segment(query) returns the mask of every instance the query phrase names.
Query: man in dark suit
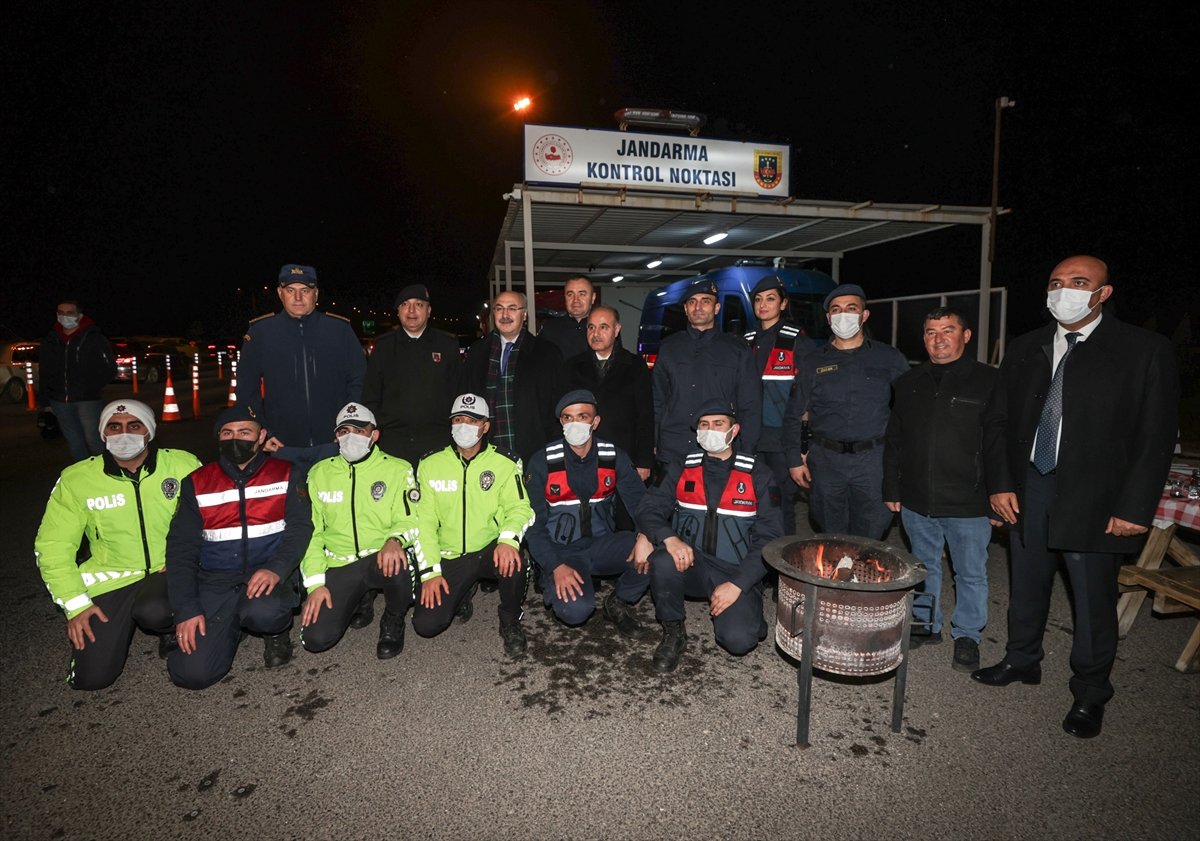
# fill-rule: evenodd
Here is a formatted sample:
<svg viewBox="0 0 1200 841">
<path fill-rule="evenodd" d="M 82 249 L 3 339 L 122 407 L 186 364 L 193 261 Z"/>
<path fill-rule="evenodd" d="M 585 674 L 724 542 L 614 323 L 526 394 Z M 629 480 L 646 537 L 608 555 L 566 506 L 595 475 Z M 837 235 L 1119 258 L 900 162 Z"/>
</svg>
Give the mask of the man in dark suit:
<svg viewBox="0 0 1200 841">
<path fill-rule="evenodd" d="M 1179 377 L 1171 346 L 1164 337 L 1102 315 L 1102 305 L 1113 293 L 1106 264 L 1094 257 L 1076 256 L 1055 267 L 1048 286 L 1047 305 L 1057 322 L 1017 338 L 1007 351 L 985 418 L 986 475 L 992 510 L 1011 526 L 1012 576 L 1006 655 L 999 664 L 972 673 L 975 680 L 993 686 L 1040 683 L 1043 638 L 1059 553 L 1064 557 L 1075 600 L 1075 630 L 1071 656 L 1073 704 L 1062 724 L 1066 733 L 1088 739 L 1101 731 L 1105 703 L 1114 695 L 1110 677 L 1117 646 L 1117 574 L 1125 556 L 1138 551 L 1151 523 L 1172 456 L 1178 423 Z"/>
<path fill-rule="evenodd" d="M 493 411 L 489 440 L 497 446 L 518 454 L 525 463 L 550 441 L 561 436 L 561 426 L 555 416 L 554 382 L 562 365 L 562 355 L 553 343 L 526 331 L 527 307 L 525 296 L 519 292 L 505 291 L 496 296 L 491 309 L 495 323 L 494 331 L 474 343 L 467 352 L 458 391 L 483 395 Z"/>
</svg>

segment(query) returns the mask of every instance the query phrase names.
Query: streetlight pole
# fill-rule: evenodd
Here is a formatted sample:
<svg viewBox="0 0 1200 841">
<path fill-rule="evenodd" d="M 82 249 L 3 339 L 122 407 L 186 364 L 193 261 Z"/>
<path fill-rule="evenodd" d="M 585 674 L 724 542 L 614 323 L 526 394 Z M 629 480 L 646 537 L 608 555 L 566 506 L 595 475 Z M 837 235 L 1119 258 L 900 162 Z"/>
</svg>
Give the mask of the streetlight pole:
<svg viewBox="0 0 1200 841">
<path fill-rule="evenodd" d="M 995 100 L 995 122 L 991 206 L 985 233 L 987 240 L 986 257 L 981 259 L 981 273 L 978 328 L 977 333 L 977 360 L 984 363 L 989 363 L 990 339 L 990 308 L 992 269 L 994 261 L 998 200 L 998 186 L 1001 112 L 1004 108 L 1013 107 L 1016 103 L 1007 97 L 1001 97 Z"/>
</svg>

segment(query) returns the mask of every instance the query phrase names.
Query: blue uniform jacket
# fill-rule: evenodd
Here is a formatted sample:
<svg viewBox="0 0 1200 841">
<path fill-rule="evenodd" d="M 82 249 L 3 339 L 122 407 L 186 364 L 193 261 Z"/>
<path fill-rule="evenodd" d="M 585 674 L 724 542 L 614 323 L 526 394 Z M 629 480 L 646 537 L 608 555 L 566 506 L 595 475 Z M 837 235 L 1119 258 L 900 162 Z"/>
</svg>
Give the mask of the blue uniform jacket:
<svg viewBox="0 0 1200 841">
<path fill-rule="evenodd" d="M 360 343 L 346 319 L 317 311 L 297 319 L 282 312 L 253 320 L 245 337 L 237 372 L 239 401 L 250 405 L 263 419 L 270 433 L 288 447 L 308 447 L 333 442 L 335 417 L 346 403 L 360 400 L 366 368 L 366 360 Z M 260 381 L 265 387 L 265 397 L 261 396 Z"/>
<path fill-rule="evenodd" d="M 546 497 L 548 474 L 546 450 L 542 448 L 532 457 L 525 479 L 525 484 L 535 516 L 534 522 L 527 532 L 527 540 L 531 554 L 544 570 L 551 572 L 563 562 L 561 556 L 562 546 L 553 540 L 548 528 L 550 513 Z M 566 473 L 569 487 L 580 500 L 592 498 L 597 490 L 597 447 L 593 436 L 593 445 L 581 460 L 568 445 L 564 445 Z M 632 518 L 646 493 L 646 488 L 627 454 L 616 447 L 617 496 Z M 595 516 L 592 520 L 593 538 L 610 533 L 603 518 Z"/>
<path fill-rule="evenodd" d="M 652 374 L 657 460 L 665 462 L 682 462 L 686 455 L 696 449 L 695 427 L 697 422 L 696 412 L 707 400 L 718 399 L 733 403 L 741 429 L 738 439 L 741 451 L 755 453 L 761 431 L 762 401 L 760 372 L 756 371 L 754 356 L 745 340 L 738 336 L 721 332 L 716 328 L 698 331 L 689 326 L 686 330 L 673 334 L 662 342 Z"/>
<path fill-rule="evenodd" d="M 889 345 L 866 339 L 863 344 L 854 349 L 838 350 L 831 342 L 809 354 L 802 360 L 795 382 L 795 390 L 786 410 L 783 429 L 784 445 L 789 468 L 802 465 L 801 442 L 802 417 L 807 411 L 812 435 L 835 441 L 863 441 L 882 438 L 885 434 L 890 416 L 893 382 L 911 369 L 902 352 Z"/>
<path fill-rule="evenodd" d="M 782 427 L 787 404 L 794 390 L 795 385 L 793 381 L 762 380 L 763 402 L 762 430 L 757 447 L 758 452 L 783 452 Z M 761 379 L 774 352 L 775 344 L 781 328 L 786 325 L 800 329 L 781 318 L 769 329 L 749 332 L 745 338 L 750 344 L 755 357 L 755 365 Z M 815 343 L 801 331 L 795 338 L 793 358 L 797 367 L 804 356 L 816 350 Z"/>
</svg>

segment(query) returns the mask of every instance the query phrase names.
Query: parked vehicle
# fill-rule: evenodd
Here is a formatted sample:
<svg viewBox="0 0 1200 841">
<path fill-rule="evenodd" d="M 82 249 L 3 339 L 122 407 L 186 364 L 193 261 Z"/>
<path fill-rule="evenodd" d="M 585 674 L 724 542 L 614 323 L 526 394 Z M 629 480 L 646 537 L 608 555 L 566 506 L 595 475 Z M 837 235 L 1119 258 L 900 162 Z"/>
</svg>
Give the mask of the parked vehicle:
<svg viewBox="0 0 1200 841">
<path fill-rule="evenodd" d="M 32 362 L 35 390 L 39 381 L 39 360 L 40 341 L 17 341 L 0 346 L 0 400 L 10 403 L 18 403 L 26 400 L 26 362 Z"/>
<path fill-rule="evenodd" d="M 128 381 L 132 378 L 134 356 L 136 356 L 139 382 L 154 384 L 165 380 L 168 357 L 174 377 L 189 377 L 193 358 L 178 351 L 174 346 L 158 343 L 142 344 L 138 341 L 121 339 L 112 341 L 117 358 L 117 381 Z"/>
<path fill-rule="evenodd" d="M 757 328 L 750 291 L 762 277 L 774 274 L 783 279 L 790 302 L 785 315 L 817 344 L 824 344 L 831 332 L 823 311 L 823 299 L 836 285 L 832 277 L 820 271 L 738 265 L 717 270 L 675 282 L 647 295 L 643 305 L 638 334 L 638 351 L 651 367 L 655 362 L 660 344 L 666 337 L 688 327 L 683 302 L 688 288 L 699 279 L 710 279 L 716 284 L 719 295 L 718 329 L 740 335 Z"/>
</svg>

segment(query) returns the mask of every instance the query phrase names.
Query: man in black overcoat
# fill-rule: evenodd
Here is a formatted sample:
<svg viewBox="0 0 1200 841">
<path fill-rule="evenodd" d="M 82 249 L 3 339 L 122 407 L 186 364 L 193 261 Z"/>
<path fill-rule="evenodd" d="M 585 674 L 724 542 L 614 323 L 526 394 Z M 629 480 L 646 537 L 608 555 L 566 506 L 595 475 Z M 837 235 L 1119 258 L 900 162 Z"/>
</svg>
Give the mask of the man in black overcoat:
<svg viewBox="0 0 1200 841">
<path fill-rule="evenodd" d="M 1074 641 L 1070 659 L 1074 702 L 1062 724 L 1066 733 L 1087 739 L 1101 732 L 1104 706 L 1114 693 L 1110 678 L 1117 647 L 1117 574 L 1127 555 L 1139 552 L 1154 515 L 1176 442 L 1180 389 L 1177 365 L 1169 342 L 1161 335 L 1120 322 L 1101 308 L 1113 293 L 1104 261 L 1079 255 L 1063 261 L 1051 273 L 1046 304 L 1057 322 L 1017 338 L 1008 348 L 985 419 L 986 477 L 992 508 L 1011 528 L 1012 577 L 1006 655 L 999 664 L 973 672 L 973 679 L 991 686 L 1040 683 L 1044 633 L 1059 554 L 1065 561 L 1075 602 Z"/>
</svg>

